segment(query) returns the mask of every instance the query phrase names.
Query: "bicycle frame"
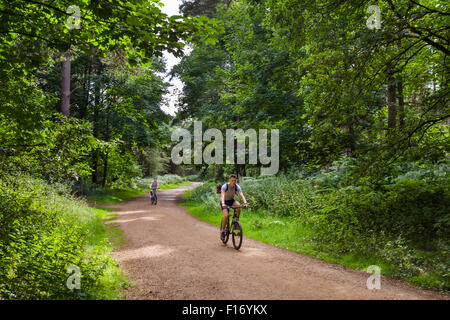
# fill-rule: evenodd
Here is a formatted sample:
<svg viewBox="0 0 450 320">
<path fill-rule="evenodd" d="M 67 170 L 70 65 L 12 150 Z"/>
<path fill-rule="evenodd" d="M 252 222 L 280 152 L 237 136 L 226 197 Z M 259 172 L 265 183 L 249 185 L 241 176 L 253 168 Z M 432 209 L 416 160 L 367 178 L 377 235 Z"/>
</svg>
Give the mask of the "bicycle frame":
<svg viewBox="0 0 450 320">
<path fill-rule="evenodd" d="M 150 198 L 152 202 L 152 204 L 157 204 L 157 195 L 155 191 L 157 190 L 152 190 L 151 188 L 150 193 Z"/>
<path fill-rule="evenodd" d="M 156 192 L 155 194 L 154 190 L 151 189 L 150 191 L 150 195 L 151 197 L 156 196 Z M 157 190 L 160 188 L 155 189 Z"/>
<path fill-rule="evenodd" d="M 228 209 L 233 209 L 233 214 L 232 221 L 236 221 L 235 220 L 239 221 L 239 217 L 237 216 L 236 212 L 238 208 L 245 208 L 244 206 L 240 206 L 234 207 L 227 206 Z M 230 219 L 230 214 L 228 217 L 228 223 Z"/>
</svg>

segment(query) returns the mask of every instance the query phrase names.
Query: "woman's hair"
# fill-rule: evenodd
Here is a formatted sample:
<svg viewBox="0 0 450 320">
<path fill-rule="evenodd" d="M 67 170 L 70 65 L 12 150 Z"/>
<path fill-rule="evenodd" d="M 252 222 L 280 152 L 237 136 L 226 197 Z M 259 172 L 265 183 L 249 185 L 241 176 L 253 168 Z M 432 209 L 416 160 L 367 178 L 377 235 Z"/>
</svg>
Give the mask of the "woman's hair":
<svg viewBox="0 0 450 320">
<path fill-rule="evenodd" d="M 230 174 L 229 179 L 233 178 L 237 179 L 237 176 L 234 174 Z"/>
</svg>

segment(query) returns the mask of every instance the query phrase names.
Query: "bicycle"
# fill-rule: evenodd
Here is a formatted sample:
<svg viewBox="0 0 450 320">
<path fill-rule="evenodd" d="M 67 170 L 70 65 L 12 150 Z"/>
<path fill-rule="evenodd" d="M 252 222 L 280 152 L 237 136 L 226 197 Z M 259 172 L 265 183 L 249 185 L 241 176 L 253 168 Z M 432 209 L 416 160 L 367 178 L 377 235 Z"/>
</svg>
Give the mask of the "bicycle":
<svg viewBox="0 0 450 320">
<path fill-rule="evenodd" d="M 243 206 L 227 206 L 228 209 L 233 209 L 233 216 L 231 224 L 231 231 L 230 228 L 230 215 L 228 215 L 228 220 L 225 227 L 225 236 L 222 241 L 225 245 L 228 241 L 230 233 L 232 234 L 232 239 L 233 245 L 236 250 L 239 250 L 242 244 L 243 233 L 242 228 L 242 227 L 239 221 L 239 217 L 236 214 L 236 209 L 239 208 L 244 209 L 247 207 Z"/>
<path fill-rule="evenodd" d="M 157 197 L 156 193 L 152 190 L 150 190 L 150 195 L 151 203 L 154 205 L 158 204 L 157 203 Z"/>
</svg>

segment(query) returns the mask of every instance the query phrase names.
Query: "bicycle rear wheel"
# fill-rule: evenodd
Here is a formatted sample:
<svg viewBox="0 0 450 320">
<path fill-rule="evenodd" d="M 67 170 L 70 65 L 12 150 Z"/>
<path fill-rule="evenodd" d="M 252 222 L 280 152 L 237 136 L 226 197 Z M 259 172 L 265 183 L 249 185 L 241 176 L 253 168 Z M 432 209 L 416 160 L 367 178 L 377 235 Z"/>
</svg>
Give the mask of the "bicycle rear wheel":
<svg viewBox="0 0 450 320">
<path fill-rule="evenodd" d="M 242 244 L 242 240 L 243 236 L 242 227 L 239 221 L 235 221 L 233 222 L 232 231 L 232 237 L 233 245 L 236 250 L 239 250 Z"/>
</svg>

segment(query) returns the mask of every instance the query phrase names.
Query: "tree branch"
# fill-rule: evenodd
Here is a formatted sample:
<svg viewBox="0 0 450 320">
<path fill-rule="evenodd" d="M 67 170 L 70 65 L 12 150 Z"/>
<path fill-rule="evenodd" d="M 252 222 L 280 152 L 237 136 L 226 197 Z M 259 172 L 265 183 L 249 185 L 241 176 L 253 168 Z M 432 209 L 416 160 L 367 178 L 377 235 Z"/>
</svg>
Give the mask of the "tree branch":
<svg viewBox="0 0 450 320">
<path fill-rule="evenodd" d="M 450 13 L 447 13 L 439 11 L 438 10 L 429 8 L 413 0 L 411 0 L 409 1 L 425 9 L 430 12 L 435 13 L 436 13 L 446 16 L 450 15 Z"/>
<path fill-rule="evenodd" d="M 418 35 L 422 37 L 423 41 L 441 51 L 447 55 L 450 55 L 450 50 L 449 50 L 444 46 L 439 43 L 433 41 L 429 38 L 427 36 L 423 35 L 423 32 L 405 22 L 406 27 L 417 34 Z M 396 15 L 399 20 L 404 20 L 400 13 L 396 10 L 392 0 L 387 0 L 387 1 L 392 12 Z"/>
<path fill-rule="evenodd" d="M 74 92 L 82 87 L 82 85 L 79 85 L 79 86 L 72 90 L 69 95 L 72 95 Z"/>
<path fill-rule="evenodd" d="M 43 37 L 33 34 L 26 33 L 19 31 L 3 31 L 5 32 L 0 31 L 0 34 L 8 34 L 13 33 L 22 35 L 26 36 L 33 37 L 40 39 L 49 43 L 55 46 L 59 44 Z"/>
</svg>

